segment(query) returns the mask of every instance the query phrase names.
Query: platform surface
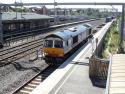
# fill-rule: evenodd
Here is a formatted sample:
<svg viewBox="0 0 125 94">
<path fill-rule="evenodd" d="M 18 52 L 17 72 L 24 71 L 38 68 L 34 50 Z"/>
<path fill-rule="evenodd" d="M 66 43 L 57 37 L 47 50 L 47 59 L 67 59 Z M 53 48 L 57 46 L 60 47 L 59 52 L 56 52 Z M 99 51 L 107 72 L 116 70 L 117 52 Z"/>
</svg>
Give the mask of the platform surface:
<svg viewBox="0 0 125 94">
<path fill-rule="evenodd" d="M 88 63 L 87 65 L 88 61 L 86 59 L 85 62 L 81 62 L 75 65 L 74 69 L 72 71 L 67 77 L 64 81 L 53 94 L 104 94 L 104 90 L 105 90 L 104 88 L 100 88 L 93 86 L 93 85 L 90 79 L 89 78 L 89 73 L 88 75 L 89 68 Z"/>
<path fill-rule="evenodd" d="M 109 94 L 125 94 L 125 54 L 115 54 L 117 55 L 113 55 L 112 60 L 111 70 L 110 83 L 109 88 L 110 86 L 109 90 Z"/>
</svg>

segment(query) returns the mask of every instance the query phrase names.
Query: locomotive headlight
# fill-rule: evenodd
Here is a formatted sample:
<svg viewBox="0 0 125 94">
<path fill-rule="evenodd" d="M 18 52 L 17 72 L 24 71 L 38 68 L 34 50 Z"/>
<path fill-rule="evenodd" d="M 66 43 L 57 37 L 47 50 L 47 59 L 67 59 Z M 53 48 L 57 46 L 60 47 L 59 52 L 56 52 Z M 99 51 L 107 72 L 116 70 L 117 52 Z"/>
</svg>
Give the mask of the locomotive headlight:
<svg viewBox="0 0 125 94">
<path fill-rule="evenodd" d="M 45 56 L 49 54 L 45 52 L 44 53 Z"/>
<path fill-rule="evenodd" d="M 64 54 L 59 54 L 60 57 L 64 56 L 62 55 Z"/>
</svg>

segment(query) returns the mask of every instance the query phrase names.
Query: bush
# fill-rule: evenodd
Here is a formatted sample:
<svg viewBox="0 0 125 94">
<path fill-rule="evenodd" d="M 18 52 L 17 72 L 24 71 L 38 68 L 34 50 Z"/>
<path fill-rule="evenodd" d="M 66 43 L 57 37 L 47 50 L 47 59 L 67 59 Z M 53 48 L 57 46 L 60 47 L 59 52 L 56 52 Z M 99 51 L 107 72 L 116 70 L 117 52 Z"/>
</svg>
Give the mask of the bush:
<svg viewBox="0 0 125 94">
<path fill-rule="evenodd" d="M 117 24 L 118 23 L 114 22 L 107 33 L 105 38 L 104 41 L 103 47 L 104 45 L 104 50 L 102 52 L 102 57 L 104 58 L 108 58 L 108 52 L 112 53 L 113 54 L 117 53 L 117 50 L 119 46 L 119 35 L 117 34 L 119 34 L 117 30 Z M 125 48 L 125 43 L 124 46 Z"/>
</svg>

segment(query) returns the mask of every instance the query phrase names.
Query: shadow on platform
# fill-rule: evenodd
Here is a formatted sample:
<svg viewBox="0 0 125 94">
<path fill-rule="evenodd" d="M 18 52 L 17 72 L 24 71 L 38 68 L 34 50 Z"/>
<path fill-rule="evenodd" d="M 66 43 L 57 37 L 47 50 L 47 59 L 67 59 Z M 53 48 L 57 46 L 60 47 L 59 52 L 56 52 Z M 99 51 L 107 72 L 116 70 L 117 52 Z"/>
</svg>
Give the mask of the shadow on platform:
<svg viewBox="0 0 125 94">
<path fill-rule="evenodd" d="M 85 62 L 73 62 L 70 64 L 80 65 L 89 66 L 89 63 Z"/>
</svg>

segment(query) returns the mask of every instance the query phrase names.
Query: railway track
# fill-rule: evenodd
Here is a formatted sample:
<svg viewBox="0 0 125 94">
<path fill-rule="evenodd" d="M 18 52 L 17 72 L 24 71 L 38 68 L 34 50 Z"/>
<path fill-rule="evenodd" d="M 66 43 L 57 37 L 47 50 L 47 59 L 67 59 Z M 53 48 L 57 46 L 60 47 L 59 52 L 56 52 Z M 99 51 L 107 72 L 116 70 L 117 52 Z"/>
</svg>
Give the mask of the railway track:
<svg viewBox="0 0 125 94">
<path fill-rule="evenodd" d="M 27 43 L 24 43 L 17 46 L 8 48 L 3 50 L 0 50 L 0 66 L 2 66 L 10 63 L 17 60 L 22 58 L 30 54 L 34 53 L 39 49 L 41 48 L 39 47 L 42 47 L 43 40 L 41 37 L 40 39 L 34 40 Z"/>
<path fill-rule="evenodd" d="M 39 34 L 42 30 L 43 32 L 41 33 L 45 33 L 45 30 L 53 29 L 66 26 L 73 25 L 85 22 L 96 21 L 94 20 L 98 20 L 101 18 L 95 18 L 97 19 L 93 19 L 81 21 L 76 21 L 78 22 L 75 21 L 66 23 L 62 23 L 55 25 L 50 25 L 50 27 L 46 27 L 41 29 L 33 30 L 26 31 L 15 33 L 17 34 L 13 33 L 15 34 L 10 34 L 4 35 L 4 38 L 7 39 L 9 38 L 7 38 L 8 36 L 11 40 L 12 35 L 15 40 L 17 38 L 13 36 L 22 36 L 23 37 L 25 35 L 34 35 L 36 33 L 37 34 L 38 33 Z"/>
<path fill-rule="evenodd" d="M 59 67 L 57 66 L 49 66 L 44 69 L 44 70 L 37 74 L 33 77 L 27 82 L 14 91 L 12 94 L 29 94 L 30 93 L 42 82 L 55 70 Z"/>
<path fill-rule="evenodd" d="M 93 21 L 100 20 L 98 17 L 97 19 L 93 19 L 81 21 L 76 22 L 66 23 L 56 25 L 52 25 L 52 26 L 46 28 L 33 30 L 31 31 L 32 30 L 25 32 L 27 31 L 15 34 L 4 35 L 5 43 L 8 44 L 9 43 L 10 44 L 11 40 L 12 42 L 16 40 L 17 42 L 17 40 L 21 40 L 23 37 L 24 39 L 27 38 L 37 36 L 37 35 L 45 33 L 49 30 L 53 30 L 57 28 L 61 28 L 67 26 L 69 26 L 82 23 L 89 22 Z M 5 38 L 8 37 L 10 38 Z"/>
<path fill-rule="evenodd" d="M 2 66 L 6 64 L 8 64 L 14 61 L 22 58 L 30 54 L 30 53 L 34 53 L 35 52 L 41 47 L 42 47 L 43 39 L 41 39 L 43 38 L 39 39 L 26 43 L 16 46 L 12 48 L 8 48 L 4 50 L 1 50 L 0 53 L 0 66 Z M 36 86 L 37 86 L 45 79 L 50 75 L 48 74 L 50 74 L 57 68 L 55 68 L 51 66 L 48 67 L 43 71 L 37 74 L 33 77 L 27 82 L 21 86 L 17 89 L 15 91 L 13 94 L 27 94 L 31 92 L 32 90 L 36 88 Z"/>
<path fill-rule="evenodd" d="M 0 51 L 0 66 L 2 66 L 10 63 L 17 60 L 22 58 L 26 56 L 35 52 L 42 46 L 43 40 L 42 38 L 35 40 L 27 43 L 16 46 L 11 48 L 5 49 Z"/>
<path fill-rule="evenodd" d="M 25 83 L 14 91 L 12 94 L 29 94 L 42 82 L 55 70 L 59 67 L 57 66 L 48 66 L 46 69 L 40 72 L 33 77 L 27 82 Z"/>
</svg>

